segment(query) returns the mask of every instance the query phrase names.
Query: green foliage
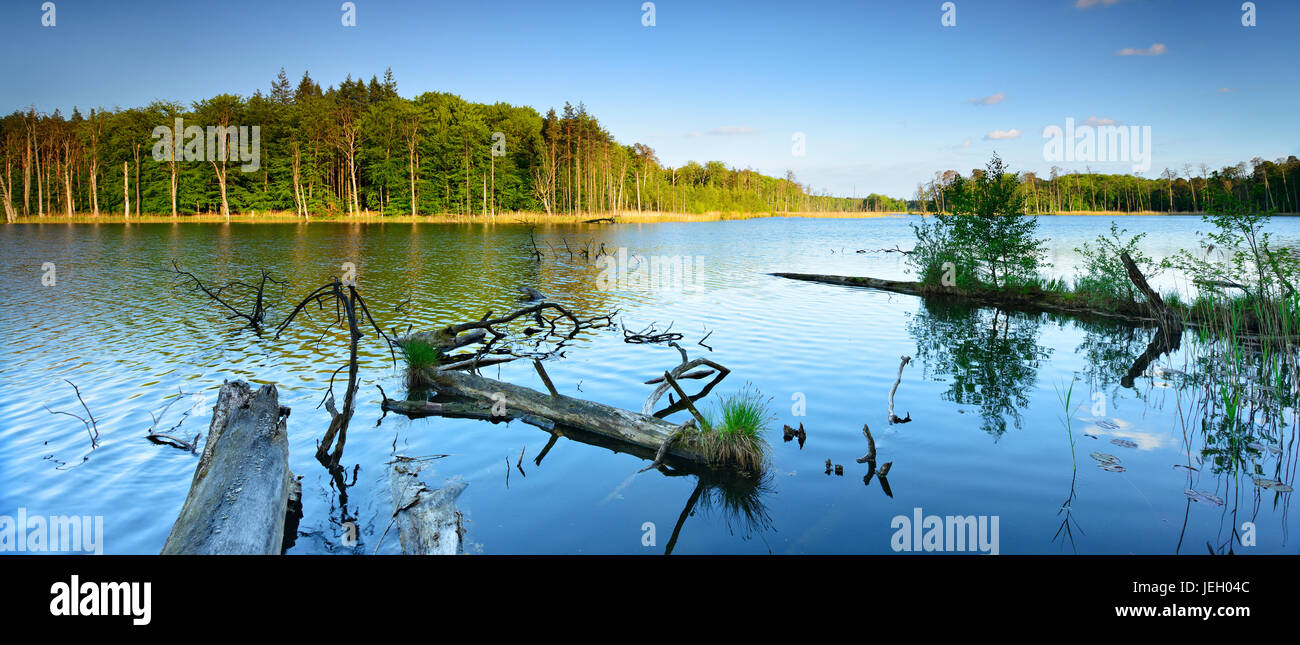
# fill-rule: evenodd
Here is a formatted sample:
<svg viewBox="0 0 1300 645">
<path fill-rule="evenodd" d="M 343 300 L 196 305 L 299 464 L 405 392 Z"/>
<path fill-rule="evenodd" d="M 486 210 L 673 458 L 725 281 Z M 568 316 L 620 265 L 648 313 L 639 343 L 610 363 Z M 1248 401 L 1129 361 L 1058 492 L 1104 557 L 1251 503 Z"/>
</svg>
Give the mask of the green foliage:
<svg viewBox="0 0 1300 645">
<path fill-rule="evenodd" d="M 132 214 L 172 213 L 175 180 L 175 214 L 219 212 L 224 201 L 234 213 L 282 211 L 305 215 L 446 213 L 470 216 L 515 211 L 562 213 L 657 211 L 692 213 L 904 210 L 906 203 L 876 195 L 860 200 L 817 194 L 789 173 L 782 179 L 712 161 L 702 165 L 691 161 L 678 168 L 662 166 L 649 146 L 620 144 L 581 103 L 542 115 L 530 107 L 470 102 L 449 93 L 431 92 L 407 99 L 399 96 L 391 71 L 367 81 L 350 77 L 324 90 L 305 72 L 295 88 L 281 69 L 266 95 L 259 91 L 248 97 L 225 93 L 184 105 L 158 101 L 144 108 L 92 111 L 91 117 L 42 114 L 33 109 L 0 118 L 1 200 L 18 215 L 100 212 L 122 214 L 128 192 Z M 156 161 L 153 156 L 155 126 L 173 127 L 177 116 L 188 126 L 236 125 L 260 128 L 260 168 L 247 172 L 204 161 Z M 36 177 L 35 159 L 41 162 L 42 191 L 22 190 L 24 176 Z M 228 171 L 224 196 L 218 179 Z"/>
<path fill-rule="evenodd" d="M 1074 280 L 1074 289 L 1076 293 L 1087 296 L 1094 300 L 1116 300 L 1128 302 L 1139 300 L 1140 294 L 1132 282 L 1120 257 L 1124 253 L 1128 253 L 1145 277 L 1151 279 L 1157 272 L 1160 266 L 1138 248 L 1146 233 L 1140 233 L 1125 239 L 1126 229 L 1121 229 L 1116 222 L 1111 221 L 1109 233 L 1100 235 L 1092 242 L 1087 242 L 1074 250 L 1082 256 L 1084 262 Z"/>
<path fill-rule="evenodd" d="M 1203 220 L 1215 227 L 1202 238 L 1199 252 L 1184 251 L 1164 261 L 1163 265 L 1176 267 L 1192 277 L 1200 293 L 1191 308 L 1214 313 L 1221 324 L 1221 331 L 1235 335 L 1241 328 L 1261 330 L 1280 337 L 1289 337 L 1297 332 L 1293 304 L 1298 297 L 1296 285 L 1300 280 L 1300 256 L 1294 248 L 1273 246 L 1270 232 L 1265 230 L 1273 214 L 1273 209 L 1262 209 L 1253 202 L 1241 200 L 1227 191 L 1209 194 L 1209 205 Z"/>
<path fill-rule="evenodd" d="M 1090 169 L 1085 172 L 1065 172 L 1059 167 L 1053 167 L 1046 178 L 1027 171 L 1020 176 L 1030 213 L 1082 212 L 1160 212 L 1183 213 L 1205 212 L 1208 202 L 1207 195 L 1216 191 L 1229 192 L 1261 208 L 1273 207 L 1281 211 L 1294 213 L 1300 210 L 1295 188 L 1300 179 L 1300 159 L 1291 155 L 1274 161 L 1258 158 L 1213 170 L 1204 164 L 1183 166 L 1180 172 L 1166 168 L 1156 177 L 1097 173 Z M 944 195 L 957 173 L 954 169 L 935 174 L 933 180 L 919 186 L 912 204 L 914 209 L 929 212 L 950 210 Z"/>
<path fill-rule="evenodd" d="M 766 461 L 768 446 L 762 435 L 775 416 L 770 409 L 770 398 L 766 399 L 747 384 L 741 391 L 724 396 L 715 408 L 703 413 L 710 426 L 710 431 L 701 430 L 698 439 L 704 453 L 714 462 L 735 464 L 752 471 L 761 471 Z"/>
<path fill-rule="evenodd" d="M 407 363 L 408 370 L 414 371 L 437 365 L 441 355 L 441 351 L 431 343 L 416 339 L 407 339 L 400 346 L 401 352 Z"/>
<path fill-rule="evenodd" d="M 1038 218 L 1025 215 L 1025 200 L 1016 175 L 1008 172 L 1004 163 L 995 153 L 985 169 L 969 179 L 957 175 L 946 189 L 946 201 L 950 206 L 950 212 L 936 214 L 931 222 L 912 227 L 917 236 L 916 252 L 910 256 L 913 267 L 922 277 L 922 282 L 931 283 L 937 274 L 936 262 L 954 261 L 959 282 L 980 283 L 999 288 L 1011 281 L 1027 279 L 1035 275 L 1040 266 L 1045 266 L 1045 242 L 1036 238 Z"/>
</svg>

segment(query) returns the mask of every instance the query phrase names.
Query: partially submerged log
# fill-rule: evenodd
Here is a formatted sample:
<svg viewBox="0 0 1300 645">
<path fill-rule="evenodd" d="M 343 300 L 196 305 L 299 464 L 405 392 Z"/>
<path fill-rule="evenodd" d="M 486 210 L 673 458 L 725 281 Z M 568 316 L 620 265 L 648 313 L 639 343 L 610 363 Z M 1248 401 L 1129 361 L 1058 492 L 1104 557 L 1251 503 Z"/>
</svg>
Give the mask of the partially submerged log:
<svg viewBox="0 0 1300 645">
<path fill-rule="evenodd" d="M 287 420 L 289 409 L 279 405 L 276 387 L 267 383 L 254 392 L 245 381 L 223 383 L 216 403 L 204 450 L 195 471 L 189 493 L 162 549 L 162 554 L 280 554 L 286 542 L 286 520 L 290 513 L 297 481 L 289 469 L 288 459 Z"/>
<path fill-rule="evenodd" d="M 937 285 L 923 285 L 917 282 L 884 280 L 877 278 L 794 273 L 772 273 L 773 276 L 796 280 L 870 288 L 885 291 L 929 298 L 959 300 L 1014 310 L 1031 311 L 1050 311 L 1082 317 L 1112 318 L 1142 324 L 1158 323 L 1141 303 L 1124 303 L 1113 308 L 1102 310 L 1055 292 L 1034 289 L 1021 292 L 986 289 L 967 289 Z"/>
<path fill-rule="evenodd" d="M 426 403 L 385 400 L 385 409 L 401 412 L 404 407 L 432 415 L 480 418 L 490 420 L 518 419 L 548 430 L 554 430 L 557 426 L 580 430 L 638 448 L 638 453 L 654 455 L 680 426 L 651 415 L 639 413 L 564 395 L 553 395 L 506 382 L 461 372 L 439 371 L 425 368 L 416 375 L 418 384 L 436 390 L 440 396 L 454 397 L 454 401 L 437 403 L 439 410 L 435 410 Z M 696 463 L 709 463 L 706 457 L 688 437 L 672 441 L 667 454 L 678 459 Z M 493 415 L 492 409 L 494 402 L 501 402 L 505 413 Z"/>
<path fill-rule="evenodd" d="M 1122 387 L 1133 387 L 1136 378 L 1146 371 L 1147 366 L 1161 355 L 1177 350 L 1180 346 L 1184 328 L 1182 318 L 1164 303 L 1160 295 L 1150 287 L 1142 273 L 1128 253 L 1121 253 L 1121 259 L 1132 282 L 1146 298 L 1148 306 L 1157 321 L 1158 329 L 1151 342 L 1144 351 L 1135 361 L 1121 381 Z"/>
<path fill-rule="evenodd" d="M 403 555 L 457 555 L 463 553 L 464 527 L 461 514 L 454 503 L 468 484 L 456 477 L 439 489 L 429 489 L 419 477 L 421 465 L 418 459 L 398 458 L 391 465 L 390 480 L 394 512 L 393 521 L 397 527 Z"/>
<path fill-rule="evenodd" d="M 1180 336 L 1183 324 L 1180 316 L 1169 308 L 1158 293 L 1150 287 L 1140 270 L 1127 252 L 1122 252 L 1120 256 L 1130 280 L 1144 296 L 1149 309 L 1161 328 L 1172 333 L 1177 332 Z"/>
</svg>

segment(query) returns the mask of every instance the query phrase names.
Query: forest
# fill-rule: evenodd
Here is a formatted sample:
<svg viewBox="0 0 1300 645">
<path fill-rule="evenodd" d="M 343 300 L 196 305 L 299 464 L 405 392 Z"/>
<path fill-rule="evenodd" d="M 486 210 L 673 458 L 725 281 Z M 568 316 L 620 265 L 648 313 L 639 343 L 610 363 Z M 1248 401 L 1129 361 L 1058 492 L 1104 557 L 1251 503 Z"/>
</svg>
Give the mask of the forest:
<svg viewBox="0 0 1300 645">
<path fill-rule="evenodd" d="M 667 166 L 649 145 L 619 143 L 581 103 L 540 113 L 532 107 L 470 102 L 447 92 L 427 92 L 411 99 L 400 97 L 391 69 L 367 81 L 349 78 L 324 90 L 306 71 L 295 86 L 282 69 L 265 94 L 259 89 L 248 98 L 226 93 L 185 105 L 158 100 L 144 107 L 44 113 L 32 106 L 0 118 L 0 196 L 8 222 L 21 216 L 247 214 L 279 212 L 301 216 L 422 215 L 494 216 L 504 212 L 563 214 L 639 212 L 701 213 L 856 212 L 951 212 L 950 196 L 959 171 L 937 172 L 907 200 L 876 194 L 855 198 L 835 197 L 799 182 L 792 171 L 778 178 L 714 161 Z M 1205 194 L 1220 190 L 1262 209 L 1286 213 L 1300 212 L 1300 160 L 1293 156 L 1272 161 L 1259 158 L 1215 170 L 1202 163 L 1164 170 L 1158 177 L 1066 171 L 1055 165 L 1047 178 L 1023 171 L 1017 177 L 1029 212 L 1205 212 Z M 185 160 L 179 149 L 191 129 L 207 128 L 208 146 L 221 128 L 257 128 L 257 167 L 241 170 L 234 140 L 228 154 Z M 159 147 L 162 137 L 178 142 L 175 151 Z"/>
<path fill-rule="evenodd" d="M 211 214 L 286 212 L 302 216 L 410 215 L 441 214 L 491 216 L 504 212 L 559 213 L 897 211 L 906 203 L 877 194 L 856 200 L 817 194 L 788 171 L 781 179 L 714 161 L 667 167 L 647 144 L 620 144 L 581 103 L 541 114 L 531 107 L 473 103 L 449 93 L 429 92 L 410 99 L 400 97 L 391 69 L 367 82 L 350 78 L 324 89 L 306 71 L 295 87 L 282 69 L 267 93 L 257 90 L 249 97 L 221 93 L 188 106 L 160 100 L 139 108 L 43 113 L 32 107 L 0 118 L 0 194 L 8 222 L 20 216 L 80 215 Z M 228 153 L 186 161 L 180 150 L 191 127 L 207 128 L 208 146 L 212 146 L 215 128 L 257 127 L 258 162 L 254 170 L 241 170 L 233 140 Z M 164 138 L 176 141 L 176 151 L 160 145 Z M 218 142 L 224 151 L 227 138 L 216 130 Z"/>
<path fill-rule="evenodd" d="M 1207 196 L 1222 191 L 1257 209 L 1288 213 L 1300 212 L 1300 159 L 1292 155 L 1286 158 L 1270 161 L 1257 157 L 1249 161 L 1213 170 L 1206 164 L 1185 164 L 1180 171 L 1166 168 L 1155 178 L 1146 178 L 1139 175 L 1094 173 L 1090 171 L 1065 173 L 1059 166 L 1053 166 L 1047 179 L 1032 172 L 1019 172 L 1019 182 L 1027 210 L 1032 213 L 1095 212 L 1133 213 L 1137 212 L 1206 213 Z M 907 203 L 912 210 L 926 212 L 951 212 L 952 187 L 961 175 L 955 170 L 936 172 L 931 180 L 918 186 L 914 198 Z M 974 169 L 968 177 L 979 178 L 984 169 Z"/>
</svg>

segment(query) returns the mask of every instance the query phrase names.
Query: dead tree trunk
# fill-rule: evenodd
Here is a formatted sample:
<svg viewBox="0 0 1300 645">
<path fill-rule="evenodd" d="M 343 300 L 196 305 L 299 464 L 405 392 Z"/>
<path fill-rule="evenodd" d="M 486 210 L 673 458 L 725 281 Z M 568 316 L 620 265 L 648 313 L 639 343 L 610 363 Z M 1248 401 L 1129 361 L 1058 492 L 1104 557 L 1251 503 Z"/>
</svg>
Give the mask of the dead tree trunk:
<svg viewBox="0 0 1300 645">
<path fill-rule="evenodd" d="M 221 387 L 204 450 L 196 469 L 189 493 L 162 550 L 162 554 L 281 554 L 285 542 L 286 524 L 296 525 L 296 518 L 290 518 L 291 499 L 300 495 L 300 486 L 288 467 L 287 419 L 290 410 L 278 405 L 278 394 L 274 385 L 264 385 L 254 393 L 245 381 L 228 381 Z"/>
<path fill-rule="evenodd" d="M 1150 287 L 1145 278 L 1128 253 L 1121 253 L 1121 259 L 1132 282 L 1146 298 L 1149 306 L 1158 324 L 1158 330 L 1147 348 L 1135 361 L 1121 381 L 1122 387 L 1133 387 L 1136 378 L 1144 373 L 1149 364 L 1163 354 L 1177 350 L 1180 346 L 1184 327 L 1181 317 L 1166 305 L 1158 293 Z"/>
<path fill-rule="evenodd" d="M 419 478 L 420 467 L 417 459 L 399 458 L 392 463 L 390 478 L 394 511 L 393 521 L 397 527 L 403 555 L 458 555 L 462 553 L 464 529 L 460 513 L 454 504 L 468 484 L 457 478 L 450 481 L 441 489 L 431 490 Z"/>
<path fill-rule="evenodd" d="M 477 418 L 506 420 L 516 418 L 547 430 L 553 430 L 558 426 L 577 429 L 640 448 L 653 456 L 680 426 L 653 416 L 563 395 L 555 396 L 505 382 L 456 371 L 439 371 L 427 368 L 418 372 L 422 382 L 444 396 L 452 396 L 458 399 L 456 404 L 421 403 L 413 405 L 391 400 L 385 401 L 385 409 L 404 412 L 407 407 L 421 416 L 472 416 Z M 707 459 L 691 441 L 681 440 L 672 442 L 668 455 L 691 462 L 708 463 Z M 504 401 L 505 414 L 493 414 L 491 409 L 496 401 Z"/>
<path fill-rule="evenodd" d="M 1120 255 L 1130 279 L 1146 299 L 1148 305 L 1161 328 L 1170 330 L 1177 329 L 1181 334 L 1182 326 L 1182 319 L 1164 303 L 1162 298 L 1154 289 L 1150 287 L 1140 270 L 1126 251 Z"/>
</svg>

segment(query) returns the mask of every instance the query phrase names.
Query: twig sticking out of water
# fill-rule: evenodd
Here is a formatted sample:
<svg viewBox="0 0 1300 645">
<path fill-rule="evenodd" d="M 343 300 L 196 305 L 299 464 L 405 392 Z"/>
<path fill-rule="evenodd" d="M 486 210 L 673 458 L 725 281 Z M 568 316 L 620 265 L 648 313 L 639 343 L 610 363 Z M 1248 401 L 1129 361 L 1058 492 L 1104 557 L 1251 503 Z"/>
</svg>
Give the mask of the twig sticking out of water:
<svg viewBox="0 0 1300 645">
<path fill-rule="evenodd" d="M 239 318 L 247 321 L 247 326 L 260 334 L 266 311 L 264 303 L 264 292 L 268 282 L 284 286 L 286 283 L 272 278 L 269 272 L 263 269 L 257 286 L 237 281 L 218 287 L 210 287 L 206 285 L 194 274 L 180 269 L 178 263 L 173 260 L 173 272 L 187 279 L 193 283 L 193 289 L 200 291 L 230 312 L 229 318 Z M 255 292 L 250 313 L 244 312 L 223 298 L 223 293 L 236 291 L 238 289 L 251 292 Z"/>
<path fill-rule="evenodd" d="M 61 414 L 73 417 L 81 421 L 86 428 L 92 444 L 92 451 L 97 447 L 97 441 L 99 434 L 96 421 L 81 395 L 78 387 L 68 379 L 63 380 L 73 387 L 77 397 L 86 413 L 89 420 L 78 415 L 69 412 L 52 410 L 47 406 L 43 406 L 46 410 L 52 414 Z"/>
<path fill-rule="evenodd" d="M 864 423 L 863 429 L 863 433 L 868 443 L 868 452 L 862 457 L 857 459 L 857 463 L 861 463 L 874 462 L 876 458 L 876 445 L 869 429 L 868 424 Z"/>
<path fill-rule="evenodd" d="M 637 471 L 638 474 L 662 466 L 671 444 L 686 432 L 696 428 L 696 423 L 695 419 L 689 419 L 669 435 L 660 446 L 652 463 Z"/>
<path fill-rule="evenodd" d="M 890 391 L 889 398 L 888 416 L 890 424 L 901 423 L 911 422 L 910 411 L 905 418 L 900 418 L 895 415 L 894 400 L 895 394 L 901 382 L 901 378 L 904 367 L 911 361 L 911 357 L 907 356 L 900 356 L 901 361 L 897 378 L 893 386 Z"/>
<path fill-rule="evenodd" d="M 157 444 L 167 445 L 193 453 L 197 451 L 197 444 L 202 433 L 198 433 L 190 440 L 176 437 L 173 433 L 179 428 L 190 415 L 191 411 L 184 412 L 180 420 L 164 433 L 157 430 L 157 426 L 162 417 L 172 405 L 187 394 L 178 387 L 178 395 L 166 403 L 157 414 L 150 412 L 153 422 L 148 429 L 147 439 Z"/>
<path fill-rule="evenodd" d="M 629 332 L 625 325 L 623 330 L 625 342 L 635 344 L 651 344 L 665 342 L 670 342 L 683 339 L 684 335 L 677 332 L 670 332 L 672 323 L 665 329 L 661 332 L 654 327 L 658 324 L 653 322 L 648 326 L 639 332 Z"/>
</svg>

